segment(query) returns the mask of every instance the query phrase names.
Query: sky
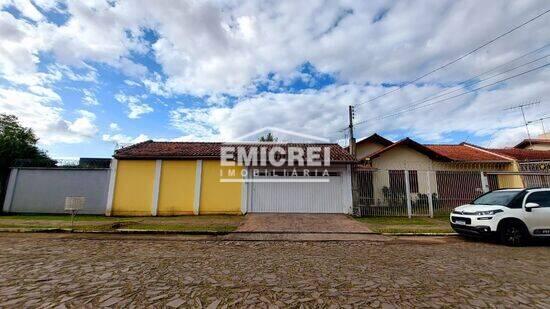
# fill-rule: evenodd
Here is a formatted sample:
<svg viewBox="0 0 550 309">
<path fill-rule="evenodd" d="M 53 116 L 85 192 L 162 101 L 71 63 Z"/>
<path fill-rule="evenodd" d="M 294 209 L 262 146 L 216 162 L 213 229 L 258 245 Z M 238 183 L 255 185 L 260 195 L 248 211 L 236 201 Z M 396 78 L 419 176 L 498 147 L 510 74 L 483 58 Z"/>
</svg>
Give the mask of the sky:
<svg viewBox="0 0 550 309">
<path fill-rule="evenodd" d="M 524 103 L 541 102 L 524 108 L 526 119 L 531 122 L 550 113 L 550 62 L 550 13 L 503 37 L 459 61 L 420 80 L 416 79 L 549 9 L 547 1 L 185 1 L 160 0 L 110 1 L 0 0 L 0 112 L 16 115 L 22 124 L 32 128 L 40 139 L 39 146 L 55 158 L 110 157 L 117 146 L 146 140 L 193 141 L 228 141 L 264 127 L 273 127 L 321 137 L 345 144 L 349 105 L 355 105 L 355 136 L 361 138 L 376 132 L 394 140 L 409 137 L 424 143 L 459 143 L 464 141 L 489 147 L 512 146 L 527 137 L 520 109 L 506 109 Z M 532 136 L 543 133 L 541 122 L 528 125 Z M 544 123 L 550 131 L 550 118 Z M 430 101 L 422 101 L 431 96 L 437 97 Z"/>
</svg>

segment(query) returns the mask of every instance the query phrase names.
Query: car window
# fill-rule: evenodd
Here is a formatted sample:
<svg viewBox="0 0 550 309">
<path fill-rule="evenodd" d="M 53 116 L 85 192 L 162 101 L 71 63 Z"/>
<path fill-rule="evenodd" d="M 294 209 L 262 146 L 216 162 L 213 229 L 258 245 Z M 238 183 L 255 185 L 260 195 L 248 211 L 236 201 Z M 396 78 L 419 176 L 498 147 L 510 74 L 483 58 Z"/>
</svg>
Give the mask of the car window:
<svg viewBox="0 0 550 309">
<path fill-rule="evenodd" d="M 535 192 L 531 194 L 527 197 L 526 203 L 536 203 L 540 205 L 540 207 L 550 207 L 550 191 L 547 191 L 543 192 Z"/>
<path fill-rule="evenodd" d="M 478 205 L 497 205 L 506 206 L 517 196 L 520 191 L 492 191 L 481 196 L 474 200 L 471 204 Z"/>
<path fill-rule="evenodd" d="M 527 193 L 526 191 L 523 191 L 517 195 L 507 206 L 508 208 L 517 209 L 521 209 L 523 204 L 523 200 L 524 198 Z"/>
</svg>

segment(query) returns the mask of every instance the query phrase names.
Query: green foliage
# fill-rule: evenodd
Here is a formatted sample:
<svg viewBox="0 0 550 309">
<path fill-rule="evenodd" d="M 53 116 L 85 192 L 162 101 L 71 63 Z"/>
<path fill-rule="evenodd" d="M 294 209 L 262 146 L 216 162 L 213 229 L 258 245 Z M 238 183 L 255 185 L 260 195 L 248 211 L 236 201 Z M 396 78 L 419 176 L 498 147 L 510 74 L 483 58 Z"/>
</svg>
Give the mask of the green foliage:
<svg viewBox="0 0 550 309">
<path fill-rule="evenodd" d="M 36 145 L 38 139 L 31 128 L 26 128 L 20 125 L 16 116 L 4 114 L 0 114 L 0 171 L 3 173 L 18 160 L 28 160 L 33 162 L 33 165 L 44 166 L 53 166 L 56 162 L 48 157 L 46 153 L 39 149 Z"/>
<path fill-rule="evenodd" d="M 261 136 L 259 139 L 260 142 L 275 142 L 279 139 L 277 137 L 273 136 L 271 132 L 268 132 L 265 136 Z"/>
</svg>

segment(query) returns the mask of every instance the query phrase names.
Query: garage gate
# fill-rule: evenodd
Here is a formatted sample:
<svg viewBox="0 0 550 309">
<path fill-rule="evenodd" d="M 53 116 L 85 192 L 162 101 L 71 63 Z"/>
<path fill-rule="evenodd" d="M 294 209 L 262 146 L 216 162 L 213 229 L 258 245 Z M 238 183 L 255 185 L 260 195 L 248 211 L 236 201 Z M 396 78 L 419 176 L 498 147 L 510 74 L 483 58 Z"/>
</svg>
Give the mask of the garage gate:
<svg viewBox="0 0 550 309">
<path fill-rule="evenodd" d="M 350 213 L 352 204 L 351 197 L 351 179 L 348 173 L 344 171 L 339 173 L 331 173 L 332 176 L 285 177 L 277 176 L 254 176 L 255 182 L 250 183 L 249 192 L 250 207 L 248 208 L 248 212 L 257 213 Z M 298 178 L 300 182 L 287 182 L 284 180 L 296 180 Z M 322 182 L 322 180 L 327 180 L 328 177 L 328 182 Z M 277 182 L 270 182 L 275 179 Z"/>
</svg>

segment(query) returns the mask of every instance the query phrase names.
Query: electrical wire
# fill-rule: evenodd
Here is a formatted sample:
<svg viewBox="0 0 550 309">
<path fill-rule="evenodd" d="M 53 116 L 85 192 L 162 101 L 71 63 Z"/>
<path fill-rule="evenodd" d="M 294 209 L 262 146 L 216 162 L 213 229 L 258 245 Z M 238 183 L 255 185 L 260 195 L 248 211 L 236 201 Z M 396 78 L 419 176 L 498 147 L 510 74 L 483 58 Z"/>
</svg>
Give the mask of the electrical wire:
<svg viewBox="0 0 550 309">
<path fill-rule="evenodd" d="M 499 69 L 515 62 L 526 57 L 537 53 L 541 51 L 550 46 L 550 43 L 543 46 L 523 54 L 513 59 L 481 73 L 477 75 L 466 80 L 460 82 L 455 86 L 453 88 L 463 85 L 473 86 L 474 85 L 517 69 L 524 66 L 528 65 L 541 60 L 550 56 L 550 54 L 547 55 L 517 66 L 500 73 L 495 74 L 489 77 L 479 80 L 474 83 L 469 83 L 487 74 L 495 71 Z M 436 93 L 415 101 L 411 102 L 412 105 L 417 105 L 414 103 L 422 103 L 462 90 L 462 88 L 458 88 L 454 90 L 443 90 Z M 334 133 L 338 133 L 346 131 L 350 128 L 346 127 L 339 130 L 332 132 Z M 406 107 L 410 108 L 411 106 Z"/>
<path fill-rule="evenodd" d="M 498 40 L 507 35 L 519 29 L 541 17 L 550 12 L 550 8 L 536 16 L 520 24 L 490 40 L 466 53 L 451 61 L 418 77 L 411 81 L 407 82 L 392 90 L 384 93 L 380 95 L 361 103 L 354 105 L 356 107 L 360 106 L 365 104 L 376 100 L 387 95 L 395 92 L 410 84 L 414 83 L 424 78 L 453 64 L 461 60 L 474 53 Z"/>
<path fill-rule="evenodd" d="M 550 63 L 548 63 L 534 68 L 514 75 L 497 81 L 490 84 L 479 87 L 453 96 L 432 102 L 428 104 L 420 105 L 415 106 L 415 107 L 385 115 L 381 116 L 375 117 L 361 121 L 355 124 L 356 126 L 367 122 L 368 121 L 376 120 L 380 120 L 400 115 L 406 112 L 409 112 L 434 105 L 452 99 L 486 88 L 517 77 L 521 76 L 548 66 Z"/>
<path fill-rule="evenodd" d="M 458 88 L 453 90 L 445 90 L 430 96 L 424 98 L 419 100 L 414 101 L 406 108 L 403 110 L 407 110 L 421 103 L 425 103 L 425 102 L 451 94 L 464 89 L 462 88 Z M 483 82 L 504 74 L 508 73 L 517 69 L 531 64 L 537 62 L 550 56 L 550 53 L 544 56 L 528 62 L 514 67 L 505 71 L 498 73 L 486 78 L 480 80 L 474 83 L 469 84 L 468 86 L 472 86 Z"/>
</svg>

